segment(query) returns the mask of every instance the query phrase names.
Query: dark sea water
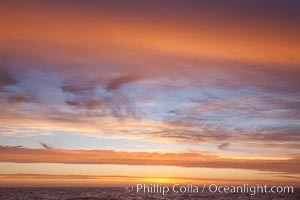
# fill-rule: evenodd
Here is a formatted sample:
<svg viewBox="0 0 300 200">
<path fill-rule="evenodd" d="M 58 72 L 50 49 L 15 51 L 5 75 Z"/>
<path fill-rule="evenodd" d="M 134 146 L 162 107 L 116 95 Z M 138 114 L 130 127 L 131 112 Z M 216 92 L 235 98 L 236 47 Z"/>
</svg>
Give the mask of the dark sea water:
<svg viewBox="0 0 300 200">
<path fill-rule="evenodd" d="M 183 194 L 169 193 L 163 196 L 162 194 L 138 194 L 135 192 L 127 192 L 122 188 L 106 188 L 102 187 L 96 188 L 77 188 L 72 188 L 0 188 L 0 200 L 118 200 L 127 199 L 131 200 L 136 199 L 172 199 L 176 200 L 195 199 L 202 199 L 207 200 L 214 199 L 221 200 L 231 199 L 236 200 L 257 199 L 276 200 L 283 199 L 296 200 L 300 200 L 300 190 L 296 188 L 292 194 L 258 194 L 254 195 L 246 194 L 209 194 L 211 193 Z"/>
</svg>

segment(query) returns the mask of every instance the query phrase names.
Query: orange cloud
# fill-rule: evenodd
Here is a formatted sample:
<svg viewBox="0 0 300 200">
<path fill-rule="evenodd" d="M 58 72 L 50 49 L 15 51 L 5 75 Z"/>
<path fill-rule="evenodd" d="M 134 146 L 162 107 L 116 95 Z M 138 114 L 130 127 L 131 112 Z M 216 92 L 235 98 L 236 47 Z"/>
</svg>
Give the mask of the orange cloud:
<svg viewBox="0 0 300 200">
<path fill-rule="evenodd" d="M 300 173 L 298 166 L 300 162 L 299 156 L 284 159 L 280 158 L 274 158 L 270 159 L 264 158 L 258 159 L 252 158 L 246 159 L 248 158 L 225 158 L 215 154 L 195 152 L 189 153 L 180 153 L 138 152 L 131 152 L 108 150 L 69 150 L 48 148 L 44 149 L 30 149 L 22 147 L 8 146 L 1 146 L 0 151 L 0 161 L 3 162 L 30 163 L 54 163 L 77 164 L 106 164 L 129 165 L 150 165 L 154 166 L 161 165 L 168 166 L 191 167 L 223 168 L 228 168 L 247 169 L 263 171 L 276 172 Z"/>
<path fill-rule="evenodd" d="M 228 21 L 221 19 L 219 9 L 211 10 L 212 16 L 207 12 L 199 13 L 198 20 L 187 19 L 178 17 L 171 11 L 169 18 L 150 17 L 146 14 L 140 13 L 139 19 L 132 17 L 124 4 L 122 13 L 117 9 L 109 7 L 105 10 L 105 5 L 99 6 L 97 10 L 88 10 L 83 9 L 79 12 L 77 7 L 51 6 L 44 5 L 37 6 L 31 5 L 21 6 L 4 4 L 1 8 L 1 14 L 0 41 L 4 49 L 12 49 L 19 44 L 32 44 L 25 47 L 17 47 L 18 51 L 14 51 L 15 55 L 24 54 L 20 56 L 27 60 L 39 55 L 37 60 L 47 59 L 50 64 L 52 60 L 59 60 L 62 64 L 74 59 L 80 62 L 81 59 L 89 60 L 114 61 L 118 63 L 128 63 L 128 61 L 138 64 L 142 61 L 150 61 L 161 55 L 167 55 L 180 56 L 184 58 L 196 58 L 222 61 L 226 60 L 237 61 L 244 63 L 264 64 L 269 63 L 271 68 L 283 65 L 287 68 L 296 68 L 300 62 L 299 55 L 299 45 L 300 41 L 298 36 L 299 29 L 276 21 L 278 16 L 273 15 L 274 19 L 267 22 L 256 18 L 255 25 L 248 23 L 248 19 L 241 18 L 237 19 L 227 15 Z M 156 69 L 163 71 L 169 71 L 161 67 L 153 66 L 153 62 L 150 67 L 127 66 L 127 71 L 138 71 L 142 73 Z M 67 72 L 71 72 L 76 68 L 83 73 L 93 74 L 102 70 L 95 68 L 91 71 L 73 65 Z M 50 56 L 45 48 L 50 50 L 52 46 L 64 49 L 64 54 L 52 52 Z M 31 48 L 33 44 L 42 44 L 38 50 Z M 81 74 L 75 71 L 73 73 Z"/>
</svg>

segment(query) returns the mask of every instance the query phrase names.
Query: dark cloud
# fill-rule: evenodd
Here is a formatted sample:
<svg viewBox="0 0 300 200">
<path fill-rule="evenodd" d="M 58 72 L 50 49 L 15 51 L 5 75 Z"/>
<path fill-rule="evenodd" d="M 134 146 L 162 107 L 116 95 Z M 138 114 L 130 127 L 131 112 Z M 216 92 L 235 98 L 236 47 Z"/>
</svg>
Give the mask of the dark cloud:
<svg viewBox="0 0 300 200">
<path fill-rule="evenodd" d="M 13 95 L 8 97 L 8 102 L 11 103 L 25 103 L 23 102 L 29 103 L 33 103 L 36 99 L 37 98 L 30 94 L 13 94 Z"/>
<path fill-rule="evenodd" d="M 43 146 L 41 147 L 45 147 L 44 148 L 49 150 L 50 149 L 54 149 L 48 145 L 44 143 L 41 142 L 39 143 Z"/>
<path fill-rule="evenodd" d="M 226 150 L 227 148 L 230 144 L 231 143 L 224 143 L 222 144 L 221 144 L 217 147 L 221 150 Z"/>
<path fill-rule="evenodd" d="M 76 94 L 80 94 L 92 89 L 92 86 L 86 85 L 83 86 L 83 84 L 79 85 L 65 85 L 61 87 L 63 91 L 64 92 L 68 92 Z"/>
<path fill-rule="evenodd" d="M 110 80 L 109 81 L 106 87 L 107 90 L 110 91 L 118 89 L 124 85 L 131 83 L 138 80 L 140 78 L 133 76 L 119 76 L 121 77 L 114 78 Z"/>
<path fill-rule="evenodd" d="M 95 109 L 103 107 L 105 104 L 105 102 L 104 101 L 94 100 L 91 100 L 87 101 L 66 101 L 67 104 L 71 106 L 82 108 L 89 109 Z"/>
<path fill-rule="evenodd" d="M 92 95 L 94 90 L 98 86 L 104 85 L 103 81 L 96 79 L 87 78 L 85 79 L 81 79 L 77 80 L 76 78 L 72 79 L 72 77 L 67 77 L 67 81 L 66 79 L 65 82 L 61 87 L 64 93 L 65 92 L 74 93 L 72 94 L 81 96 L 88 95 Z"/>
<path fill-rule="evenodd" d="M 13 85 L 17 83 L 17 81 L 5 70 L 0 68 L 0 90 L 1 88 L 1 87 L 6 86 Z"/>
</svg>

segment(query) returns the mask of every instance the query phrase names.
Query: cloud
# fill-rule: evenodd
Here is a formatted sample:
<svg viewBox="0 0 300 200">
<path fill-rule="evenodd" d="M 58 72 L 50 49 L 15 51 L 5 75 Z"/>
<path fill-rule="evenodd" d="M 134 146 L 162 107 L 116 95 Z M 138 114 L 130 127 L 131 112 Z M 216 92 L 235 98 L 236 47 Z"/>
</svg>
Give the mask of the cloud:
<svg viewBox="0 0 300 200">
<path fill-rule="evenodd" d="M 8 102 L 11 103 L 21 103 L 26 102 L 24 103 L 28 102 L 27 103 L 33 102 L 37 99 L 33 96 L 28 94 L 14 94 L 8 97 Z"/>
<path fill-rule="evenodd" d="M 45 147 L 44 148 L 49 150 L 50 149 L 54 149 L 48 145 L 44 143 L 41 142 L 39 143 L 43 146 L 41 147 Z"/>
<path fill-rule="evenodd" d="M 0 114 L 1 124 L 0 134 L 18 134 L 23 135 L 48 134 L 56 130 L 119 138 L 130 138 L 160 142 L 175 143 L 212 144 L 229 143 L 233 146 L 257 144 L 253 146 L 267 148 L 278 148 L 282 147 L 283 151 L 288 151 L 288 145 L 292 149 L 299 149 L 296 144 L 299 140 L 299 126 L 296 122 L 299 118 L 297 105 L 298 101 L 290 96 L 279 96 L 262 93 L 258 96 L 253 95 L 251 91 L 246 90 L 245 94 L 233 93 L 230 97 L 222 96 L 212 97 L 205 94 L 203 99 L 186 97 L 182 99 L 170 109 L 166 109 L 172 101 L 166 100 L 159 102 L 161 98 L 169 97 L 169 92 L 182 92 L 175 88 L 163 88 L 161 96 L 152 91 L 133 96 L 123 89 L 110 91 L 105 91 L 105 82 L 94 82 L 91 88 L 87 87 L 84 92 L 73 92 L 61 89 L 66 81 L 61 75 L 54 73 L 47 73 L 41 69 L 27 70 L 25 76 L 20 77 L 18 73 L 13 76 L 18 78 L 18 84 L 6 89 L 6 93 L 2 93 L 3 97 L 0 106 L 6 109 Z M 162 120 L 153 119 L 148 110 L 144 110 L 144 106 L 139 105 L 138 99 L 148 94 L 155 95 L 158 106 L 165 105 L 161 111 Z M 147 85 L 132 85 L 138 88 L 133 93 L 144 90 Z M 80 87 L 80 82 L 73 82 L 72 88 Z M 43 77 L 37 79 L 35 76 Z"/>
<path fill-rule="evenodd" d="M 221 144 L 217 147 L 221 150 L 226 150 L 227 148 L 230 144 L 231 143 L 224 143 L 222 144 Z"/>
<path fill-rule="evenodd" d="M 17 82 L 7 71 L 0 68 L 0 88 L 4 86 L 13 85 L 17 83 Z"/>
<path fill-rule="evenodd" d="M 56 133 L 81 134 L 97 137 L 112 138 L 124 143 L 129 140 L 141 142 L 150 141 L 159 146 L 166 144 L 176 149 L 196 146 L 202 149 L 209 148 L 213 153 L 200 152 L 188 153 L 133 152 L 106 150 L 76 150 L 56 149 L 43 143 L 41 149 L 0 146 L 0 162 L 34 163 L 101 164 L 194 167 L 248 169 L 271 172 L 299 173 L 300 137 L 300 92 L 300 51 L 299 4 L 294 2 L 284 3 L 276 1 L 271 5 L 255 1 L 234 1 L 223 3 L 208 2 L 172 3 L 137 1 L 117 4 L 108 2 L 100 4 L 95 2 L 84 3 L 78 2 L 67 3 L 29 2 L 23 5 L 8 2 L 0 3 L 0 138 L 9 136 L 14 140 L 19 137 L 29 137 L 28 142 L 37 140 L 40 135 L 50 136 Z M 270 158 L 262 158 L 269 154 L 277 155 Z M 251 157 L 241 159 L 244 154 Z M 112 149 L 118 143 L 112 142 Z M 152 103 L 144 103 L 150 99 Z"/>
<path fill-rule="evenodd" d="M 282 147 L 286 151 L 289 145 L 291 149 L 298 149 L 297 142 L 300 140 L 299 133 L 300 128 L 298 123 L 299 119 L 298 100 L 290 96 L 279 96 L 263 92 L 251 94 L 246 94 L 250 91 L 243 91 L 241 95 L 238 93 L 234 95 L 231 94 L 229 98 L 224 95 L 222 98 L 206 97 L 203 99 L 192 99 L 183 106 L 179 106 L 175 109 L 169 111 L 170 115 L 165 118 L 165 123 L 170 124 L 171 129 L 166 129 L 155 134 L 157 137 L 172 138 L 181 142 L 220 143 L 236 146 L 244 145 L 250 148 L 251 144 L 255 144 L 261 148 L 278 148 Z"/>
<path fill-rule="evenodd" d="M 102 101 L 91 100 L 87 101 L 66 101 L 67 104 L 71 106 L 78 107 L 80 107 L 88 109 L 93 109 L 98 108 L 104 106 L 105 103 Z"/>
<path fill-rule="evenodd" d="M 0 56 L 1 60 L 0 83 L 0 110 L 0 133 L 7 135 L 29 135 L 50 134 L 56 131 L 61 131 L 110 137 L 145 140 L 168 143 L 209 144 L 216 146 L 228 143 L 233 147 L 240 145 L 267 148 L 280 148 L 285 153 L 299 149 L 297 145 L 299 141 L 299 75 L 299 28 L 289 23 L 298 21 L 299 15 L 286 15 L 284 11 L 276 6 L 258 11 L 262 15 L 267 9 L 272 18 L 263 22 L 260 18 L 255 18 L 243 5 L 239 4 L 242 10 L 249 14 L 238 17 L 227 16 L 226 11 L 232 8 L 213 5 L 191 6 L 176 4 L 173 9 L 182 11 L 182 6 L 187 6 L 187 10 L 179 16 L 169 9 L 167 13 L 155 9 L 157 18 L 148 12 L 146 4 L 141 3 L 142 10 L 123 5 L 124 12 L 109 12 L 119 8 L 111 5 L 92 8 L 102 12 L 88 12 L 79 5 L 81 12 L 65 7 L 53 10 L 41 3 L 40 10 L 29 4 L 21 9 L 15 4 L 6 4 L 0 8 L 2 14 L 0 32 Z M 132 9 L 140 13 L 139 21 L 131 17 Z M 155 100 L 147 105 L 139 102 L 146 98 Z M 280 20 L 289 18 L 287 24 Z M 295 13 L 294 7 L 289 7 L 292 13 Z M 232 22 L 229 30 L 226 22 Z M 206 11 L 199 14 L 199 9 Z"/>
<path fill-rule="evenodd" d="M 292 157 L 284 159 L 252 159 L 243 158 L 245 159 L 224 158 L 215 154 L 196 152 L 171 153 L 147 152 L 131 152 L 108 150 L 74 150 L 56 149 L 50 148 L 46 145 L 46 149 L 31 149 L 18 146 L 17 147 L 11 146 L 1 146 L 0 151 L 1 155 L 0 160 L 2 162 L 29 163 L 53 163 L 76 164 L 106 164 L 129 165 L 148 165 L 155 166 L 160 165 L 167 166 L 190 167 L 224 168 L 228 168 L 247 169 L 263 171 L 275 172 L 300 173 L 298 166 L 300 162 L 299 156 Z"/>
<path fill-rule="evenodd" d="M 106 87 L 107 90 L 112 91 L 110 90 L 115 90 L 121 87 L 121 86 L 135 81 L 139 79 L 137 77 L 129 76 L 122 76 L 120 77 L 114 78 L 109 81 Z"/>
<path fill-rule="evenodd" d="M 188 5 L 174 2 L 174 6 L 151 3 L 142 3 L 138 6 L 130 4 L 120 6 L 103 4 L 95 6 L 87 5 L 77 7 L 73 5 L 64 7 L 59 4 L 48 6 L 44 4 L 39 4 L 38 8 L 34 5 L 30 4 L 23 6 L 3 4 L 1 12 L 7 20 L 0 21 L 6 27 L 1 30 L 2 36 L 8 43 L 9 40 L 42 41 L 46 43 L 56 43 L 56 45 L 66 45 L 68 49 L 73 47 L 72 52 L 76 61 L 80 60 L 77 56 L 82 55 L 94 59 L 101 56 L 96 52 L 101 52 L 105 60 L 113 52 L 118 55 L 113 59 L 127 59 L 135 56 L 137 60 L 142 54 L 135 53 L 134 49 L 143 49 L 170 54 L 189 54 L 198 57 L 206 57 L 219 58 L 223 60 L 238 60 L 265 63 L 271 62 L 289 64 L 299 64 L 298 51 L 299 41 L 298 37 L 299 29 L 295 25 L 299 18 L 297 6 L 289 6 L 284 9 L 277 9 L 281 6 L 267 7 L 262 3 L 256 2 L 258 4 L 248 3 L 257 11 L 254 17 L 246 5 L 236 2 L 233 7 L 217 4 L 209 5 L 201 3 L 192 3 Z M 16 16 L 22 16 L 27 25 L 22 24 Z M 240 12 L 232 12 L 232 7 L 241 8 Z M 47 24 L 42 31 L 40 26 L 46 20 Z M 139 21 L 131 13 L 139 13 Z M 270 16 L 266 17 L 263 13 L 269 11 Z M 64 18 L 66 12 L 70 18 Z M 286 10 L 293 14 L 286 15 Z M 35 18 L 40 15 L 41 21 Z M 119 56 L 120 52 L 127 56 Z M 229 23 L 232 29 L 227 29 Z M 149 6 L 152 13 L 148 12 Z M 22 36 L 17 34 L 23 32 Z M 179 17 L 178 12 L 182 13 Z M 90 51 L 95 51 L 89 54 Z"/>
</svg>

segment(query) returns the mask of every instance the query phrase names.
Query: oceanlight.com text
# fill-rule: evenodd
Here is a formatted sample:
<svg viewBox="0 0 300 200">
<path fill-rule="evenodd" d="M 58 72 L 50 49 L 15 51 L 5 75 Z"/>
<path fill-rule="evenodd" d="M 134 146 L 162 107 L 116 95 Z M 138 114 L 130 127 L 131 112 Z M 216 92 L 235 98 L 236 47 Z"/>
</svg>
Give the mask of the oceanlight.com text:
<svg viewBox="0 0 300 200">
<path fill-rule="evenodd" d="M 236 193 L 243 193 L 252 195 L 259 194 L 269 194 L 267 193 L 273 194 L 277 193 L 284 194 L 291 194 L 295 191 L 293 186 L 278 186 L 258 185 L 260 184 L 254 185 L 245 184 L 241 185 L 226 185 L 210 184 L 206 185 L 184 184 L 180 184 L 176 183 L 172 185 L 165 185 L 157 183 L 153 183 L 151 184 L 143 184 L 129 185 L 125 186 L 125 191 L 129 192 L 144 193 L 158 193 L 164 195 L 168 193 L 206 193 L 204 192 L 213 193 L 225 194 Z"/>
</svg>

